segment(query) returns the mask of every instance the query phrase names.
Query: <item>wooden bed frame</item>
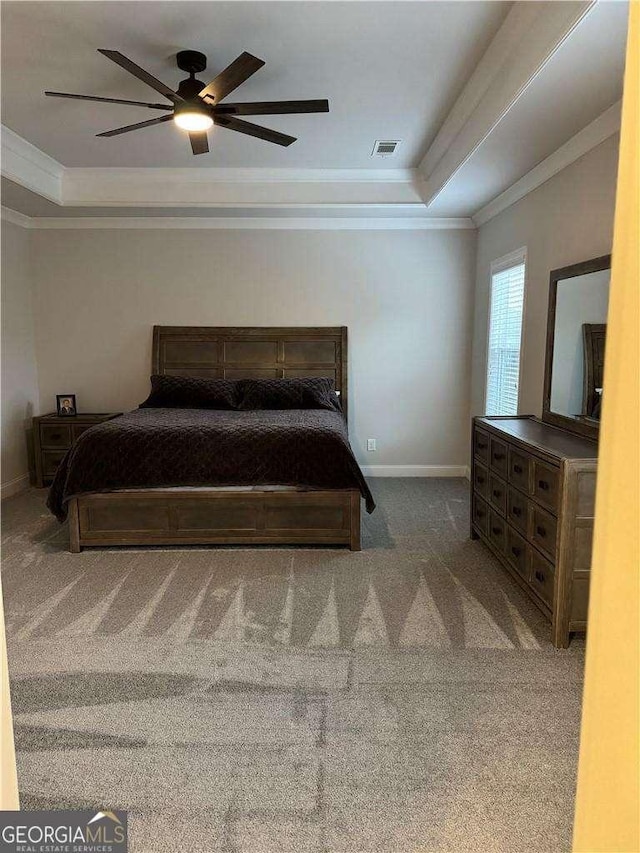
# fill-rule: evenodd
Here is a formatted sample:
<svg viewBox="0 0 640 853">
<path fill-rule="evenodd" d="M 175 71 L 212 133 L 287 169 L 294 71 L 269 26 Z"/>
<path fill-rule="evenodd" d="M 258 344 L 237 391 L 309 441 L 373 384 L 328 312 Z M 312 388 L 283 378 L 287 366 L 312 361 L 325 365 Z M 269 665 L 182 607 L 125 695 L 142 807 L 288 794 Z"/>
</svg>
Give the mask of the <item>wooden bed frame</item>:
<svg viewBox="0 0 640 853">
<path fill-rule="evenodd" d="M 360 490 L 317 490 L 289 487 L 255 486 L 251 487 L 128 490 L 82 495 L 71 500 L 69 506 L 70 550 L 75 553 L 88 546 L 249 544 L 282 545 L 302 544 L 347 545 L 353 550 L 360 550 Z M 177 327 L 155 326 L 153 332 L 152 373 L 237 379 L 245 378 L 328 377 L 334 378 L 346 418 L 347 412 L 347 327 L 296 328 L 292 327 Z"/>
</svg>

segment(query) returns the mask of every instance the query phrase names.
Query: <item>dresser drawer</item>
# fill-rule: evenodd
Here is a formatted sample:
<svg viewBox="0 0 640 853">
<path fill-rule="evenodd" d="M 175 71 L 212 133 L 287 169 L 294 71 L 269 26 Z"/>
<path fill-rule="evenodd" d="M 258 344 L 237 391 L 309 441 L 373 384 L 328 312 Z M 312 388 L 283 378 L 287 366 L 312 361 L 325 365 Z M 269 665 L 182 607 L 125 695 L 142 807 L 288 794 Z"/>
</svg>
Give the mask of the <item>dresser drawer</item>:
<svg viewBox="0 0 640 853">
<path fill-rule="evenodd" d="M 476 461 L 474 464 L 474 474 L 473 487 L 476 492 L 483 497 L 487 497 L 489 488 L 489 477 L 487 467 Z"/>
<path fill-rule="evenodd" d="M 553 606 L 554 571 L 553 566 L 543 557 L 534 550 L 536 549 L 531 549 L 531 566 L 530 583 L 532 587 L 537 593 L 549 606 Z"/>
<path fill-rule="evenodd" d="M 42 448 L 67 448 L 71 446 L 72 441 L 71 426 L 67 424 L 40 424 L 40 439 Z"/>
<path fill-rule="evenodd" d="M 488 434 L 478 429 L 475 429 L 473 442 L 474 448 L 474 455 L 478 458 L 487 463 L 489 460 L 489 438 Z"/>
<path fill-rule="evenodd" d="M 524 492 L 528 494 L 530 487 L 530 473 L 531 457 L 512 447 L 509 447 L 508 456 L 509 463 L 508 466 L 508 478 L 509 482 Z"/>
<path fill-rule="evenodd" d="M 489 526 L 488 535 L 489 539 L 500 552 L 505 553 L 506 551 L 506 531 L 507 525 L 504 519 L 499 516 L 493 510 L 489 510 Z"/>
<path fill-rule="evenodd" d="M 485 535 L 487 535 L 488 531 L 489 512 L 487 504 L 474 493 L 472 501 L 472 520 L 474 525 Z"/>
<path fill-rule="evenodd" d="M 533 494 L 536 499 L 557 513 L 557 503 L 559 483 L 559 470 L 534 459 L 533 464 Z"/>
<path fill-rule="evenodd" d="M 67 451 L 63 449 L 58 451 L 50 451 L 46 450 L 42 452 L 42 462 L 43 476 L 47 478 L 53 478 L 60 463 L 65 456 Z"/>
<path fill-rule="evenodd" d="M 546 511 L 532 504 L 531 507 L 531 523 L 530 539 L 538 548 L 546 553 L 550 559 L 555 560 L 557 525 L 557 519 Z"/>
<path fill-rule="evenodd" d="M 508 524 L 506 534 L 506 555 L 511 565 L 516 569 L 523 579 L 529 580 L 529 548 L 523 537 Z"/>
<path fill-rule="evenodd" d="M 497 511 L 504 515 L 506 514 L 506 509 L 507 487 L 505 481 L 492 474 L 489 477 L 489 488 L 488 497 L 491 504 Z"/>
<path fill-rule="evenodd" d="M 506 514 L 509 522 L 517 528 L 522 534 L 526 536 L 528 528 L 528 506 L 529 502 L 525 496 L 512 487 L 508 487 L 507 496 L 507 507 Z"/>
<path fill-rule="evenodd" d="M 492 469 L 506 479 L 508 466 L 508 448 L 507 444 L 493 437 L 490 439 L 490 465 Z"/>
</svg>

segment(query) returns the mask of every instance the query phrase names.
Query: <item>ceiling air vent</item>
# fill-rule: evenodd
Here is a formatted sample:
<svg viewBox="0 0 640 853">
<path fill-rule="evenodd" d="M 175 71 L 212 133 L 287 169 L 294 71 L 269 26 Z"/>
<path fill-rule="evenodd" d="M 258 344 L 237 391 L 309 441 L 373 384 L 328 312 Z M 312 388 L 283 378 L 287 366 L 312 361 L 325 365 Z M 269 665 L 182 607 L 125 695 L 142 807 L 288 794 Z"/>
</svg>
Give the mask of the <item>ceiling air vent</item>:
<svg viewBox="0 0 640 853">
<path fill-rule="evenodd" d="M 371 156 L 378 156 L 382 157 L 393 156 L 396 152 L 401 140 L 376 140 Z"/>
</svg>

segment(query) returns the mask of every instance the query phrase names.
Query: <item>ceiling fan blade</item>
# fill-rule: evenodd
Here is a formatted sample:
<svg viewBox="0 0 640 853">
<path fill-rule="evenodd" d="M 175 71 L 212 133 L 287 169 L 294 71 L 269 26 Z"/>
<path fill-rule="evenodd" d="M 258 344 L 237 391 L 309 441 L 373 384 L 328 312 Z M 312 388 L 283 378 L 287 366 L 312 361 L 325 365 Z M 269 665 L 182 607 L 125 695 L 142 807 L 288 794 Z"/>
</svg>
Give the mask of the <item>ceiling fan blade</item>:
<svg viewBox="0 0 640 853">
<path fill-rule="evenodd" d="M 190 132 L 189 137 L 191 144 L 193 154 L 196 155 L 210 152 L 209 151 L 207 132 L 203 131 L 201 132 Z"/>
<path fill-rule="evenodd" d="M 163 83 L 118 51 L 98 49 L 99 52 L 142 81 L 175 103 L 183 102 L 183 98 L 176 93 Z"/>
<path fill-rule="evenodd" d="M 159 117 L 142 122 L 122 127 L 109 131 L 97 134 L 98 137 L 110 137 L 122 134 L 173 120 L 173 115 L 168 115 Z"/>
<path fill-rule="evenodd" d="M 329 112 L 329 101 L 325 100 L 305 100 L 283 101 L 216 104 L 211 108 L 214 113 L 220 115 L 262 115 L 313 113 Z"/>
<path fill-rule="evenodd" d="M 75 94 L 47 91 L 43 93 L 50 97 L 84 100 L 109 103 L 115 103 L 145 107 L 153 109 L 169 110 L 173 110 L 172 106 L 165 104 L 158 104 L 128 100 Z"/>
<path fill-rule="evenodd" d="M 265 62 L 246 52 L 244 52 L 206 86 L 199 93 L 202 98 L 207 97 L 214 98 L 217 103 L 228 95 L 263 66 Z"/>
<path fill-rule="evenodd" d="M 261 127 L 251 123 L 229 116 L 223 116 L 213 115 L 215 124 L 286 147 L 296 141 L 296 138 L 270 129 Z"/>
</svg>

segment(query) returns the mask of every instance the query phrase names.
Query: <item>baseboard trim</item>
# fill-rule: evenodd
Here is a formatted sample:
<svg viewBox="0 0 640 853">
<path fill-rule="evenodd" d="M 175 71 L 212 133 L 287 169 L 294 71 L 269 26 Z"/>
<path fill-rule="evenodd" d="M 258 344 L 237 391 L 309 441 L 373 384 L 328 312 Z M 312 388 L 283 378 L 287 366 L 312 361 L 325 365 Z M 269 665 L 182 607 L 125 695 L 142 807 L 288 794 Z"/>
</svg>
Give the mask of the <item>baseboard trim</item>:
<svg viewBox="0 0 640 853">
<path fill-rule="evenodd" d="M 12 496 L 29 488 L 30 482 L 28 473 L 26 473 L 5 483 L 0 486 L 0 499 L 4 499 Z"/>
<path fill-rule="evenodd" d="M 468 466 L 423 465 L 374 465 L 370 466 L 362 466 L 363 473 L 367 476 L 374 477 L 468 477 Z"/>
</svg>

